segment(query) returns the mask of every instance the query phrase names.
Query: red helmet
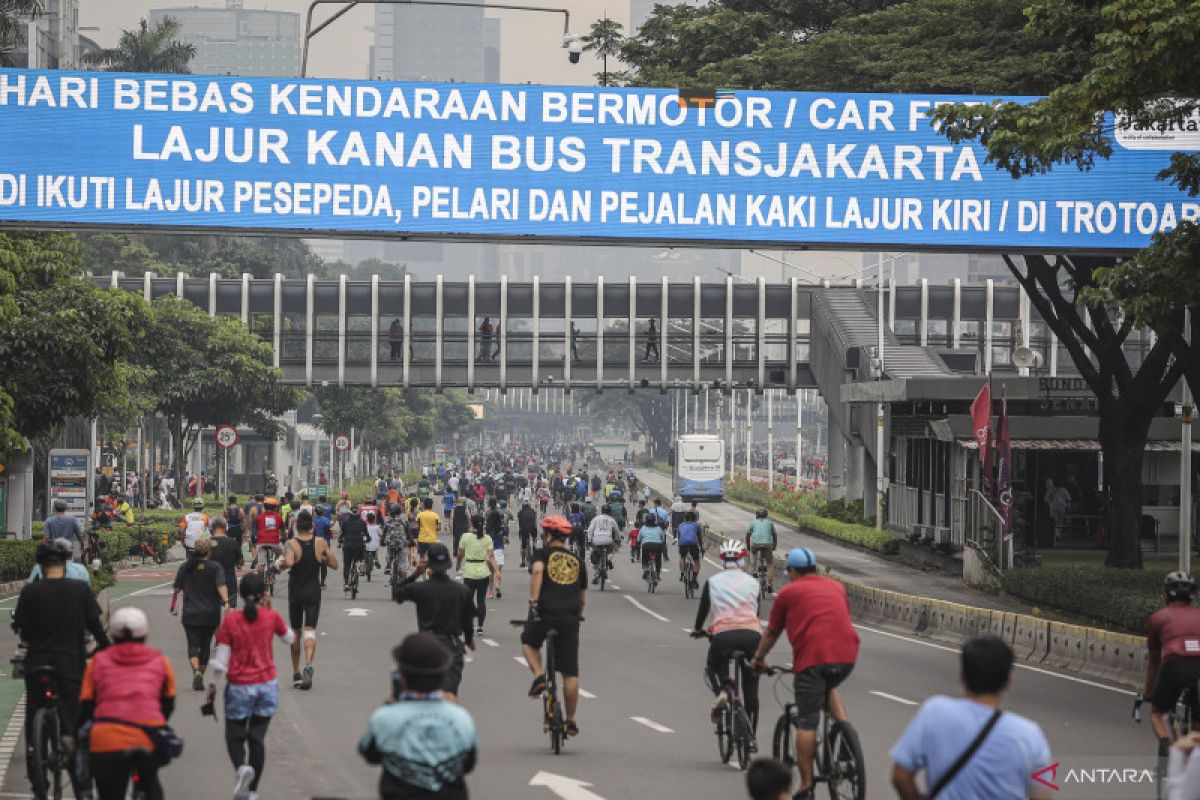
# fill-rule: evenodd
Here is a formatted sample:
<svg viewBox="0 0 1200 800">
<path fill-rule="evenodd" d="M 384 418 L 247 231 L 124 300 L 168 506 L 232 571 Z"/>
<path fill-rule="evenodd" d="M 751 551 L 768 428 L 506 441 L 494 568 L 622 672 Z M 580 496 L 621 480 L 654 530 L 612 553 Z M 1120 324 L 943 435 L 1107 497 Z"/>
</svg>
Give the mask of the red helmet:
<svg viewBox="0 0 1200 800">
<path fill-rule="evenodd" d="M 553 534 L 569 535 L 573 529 L 571 522 L 564 517 L 555 515 L 545 517 L 542 522 L 542 527 L 545 532 Z"/>
</svg>

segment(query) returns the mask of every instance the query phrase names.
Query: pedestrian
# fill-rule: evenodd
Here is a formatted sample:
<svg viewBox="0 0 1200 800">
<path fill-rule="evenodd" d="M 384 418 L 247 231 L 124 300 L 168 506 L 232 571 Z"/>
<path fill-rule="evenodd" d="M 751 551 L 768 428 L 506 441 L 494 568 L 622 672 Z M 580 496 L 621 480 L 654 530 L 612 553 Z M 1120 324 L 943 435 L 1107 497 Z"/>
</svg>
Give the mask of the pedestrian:
<svg viewBox="0 0 1200 800">
<path fill-rule="evenodd" d="M 649 322 L 649 326 L 645 334 L 645 347 L 643 360 L 648 362 L 652 351 L 656 361 L 660 358 L 659 352 L 658 333 L 656 326 L 656 318 L 651 318 Z"/>
<path fill-rule="evenodd" d="M 470 530 L 470 518 L 466 506 L 465 498 L 460 497 L 456 500 L 451 519 L 451 528 L 453 540 L 452 545 L 452 551 L 456 553 L 458 552 L 462 536 Z"/>
<path fill-rule="evenodd" d="M 476 649 L 472 627 L 474 610 L 469 589 L 451 579 L 447 574 L 452 562 L 449 551 L 439 542 L 429 548 L 425 557 L 410 576 L 393 588 L 393 598 L 398 604 L 410 600 L 416 604 L 419 631 L 431 634 L 450 657 L 448 669 L 444 672 L 439 686 L 450 701 L 457 702 L 464 664 L 464 648 Z M 417 581 L 426 571 L 430 576 L 428 581 Z"/>
<path fill-rule="evenodd" d="M 113 611 L 109 625 L 110 647 L 100 651 L 87 664 L 81 687 L 80 727 L 90 723 L 87 736 L 90 772 L 95 784 L 99 800 L 124 800 L 132 772 L 137 771 L 139 795 L 147 800 L 160 800 L 164 795 L 158 776 L 158 769 L 164 765 L 146 729 L 165 727 L 176 704 L 176 684 L 172 663 L 162 652 L 145 644 L 149 631 L 148 618 L 140 608 L 125 606 Z"/>
<path fill-rule="evenodd" d="M 71 543 L 73 558 L 78 558 L 81 551 L 81 544 L 82 526 L 78 519 L 67 513 L 68 505 L 64 499 L 55 499 L 53 503 L 53 514 L 44 523 L 44 529 L 43 540 L 47 542 L 58 539 L 64 539 Z"/>
<path fill-rule="evenodd" d="M 464 585 L 469 589 L 473 597 L 477 622 L 477 634 L 482 635 L 486 616 L 486 600 L 489 585 L 496 570 L 494 555 L 494 543 L 491 537 L 485 535 L 482 517 L 476 517 L 472 533 L 462 538 L 457 549 L 457 567 L 462 573 Z"/>
<path fill-rule="evenodd" d="M 243 552 L 240 541 L 227 534 L 227 529 L 225 520 L 218 518 L 211 523 L 212 541 L 212 549 L 211 560 L 220 564 L 225 576 L 226 596 L 231 607 L 236 607 L 237 595 L 237 569 L 243 566 L 244 562 Z"/>
<path fill-rule="evenodd" d="M 493 497 L 489 502 L 489 509 L 485 517 L 485 529 L 493 542 L 493 561 L 496 567 L 492 575 L 492 586 L 488 593 L 489 599 L 494 595 L 496 599 L 500 599 L 502 590 L 501 582 L 503 566 L 505 562 L 504 547 L 508 540 L 508 530 L 504 514 L 500 507 L 497 499 Z"/>
<path fill-rule="evenodd" d="M 404 332 L 403 327 L 399 318 L 395 318 L 390 324 L 388 330 L 388 338 L 390 349 L 390 360 L 395 361 L 402 360 Z"/>
<path fill-rule="evenodd" d="M 227 533 L 228 537 L 236 542 L 240 549 L 243 538 L 245 516 L 243 510 L 239 504 L 236 496 L 232 495 L 228 497 L 227 507 L 225 513 L 225 521 L 227 524 Z"/>
<path fill-rule="evenodd" d="M 193 689 L 198 691 L 204 688 L 203 675 L 208 663 L 213 635 L 221 621 L 222 609 L 229 607 L 224 571 L 219 563 L 211 560 L 212 546 L 211 539 L 198 539 L 190 557 L 177 571 L 169 613 L 180 615 L 187 640 L 189 659 L 193 672 Z M 176 609 L 180 594 L 183 598 L 181 613 Z"/>
<path fill-rule="evenodd" d="M 313 518 L 306 512 L 299 512 L 296 521 L 296 535 L 284 545 L 284 569 L 288 571 L 288 601 L 289 621 L 293 631 L 301 633 L 291 644 L 291 652 L 293 668 L 293 688 L 308 690 L 312 687 L 317 636 L 317 627 L 321 603 L 321 566 L 327 565 L 337 569 L 337 560 L 326 540 L 315 535 Z M 302 645 L 306 662 L 301 672 L 300 660 Z"/>
<path fill-rule="evenodd" d="M 379 566 L 377 553 L 380 548 L 383 536 L 383 528 L 378 522 L 376 514 L 372 512 L 367 515 L 367 525 L 368 539 L 366 545 L 366 577 L 369 582 L 374 568 Z"/>
<path fill-rule="evenodd" d="M 892 783 L 901 800 L 918 800 L 923 797 L 957 800 L 986 797 L 998 800 L 1049 797 L 1031 777 L 1052 762 L 1048 742 L 1038 724 L 1017 714 L 1000 709 L 1001 700 L 1011 683 L 1014 658 L 1012 648 L 997 636 L 989 634 L 971 638 L 962 646 L 960 678 L 966 691 L 963 699 L 936 695 L 925 701 L 890 752 L 893 762 Z M 924 769 L 929 790 L 925 795 L 918 789 L 916 775 Z"/>
<path fill-rule="evenodd" d="M 491 361 L 493 327 L 489 317 L 485 317 L 478 330 L 480 338 L 480 346 L 478 356 L 479 361 Z"/>
<path fill-rule="evenodd" d="M 753 800 L 791 800 L 790 790 L 792 781 L 792 774 L 790 768 L 776 760 L 768 758 L 759 758 L 750 763 L 746 775 L 746 783 L 749 797 Z"/>
<path fill-rule="evenodd" d="M 572 361 L 579 361 L 578 348 L 578 336 L 579 332 L 573 320 L 570 324 L 570 348 Z"/>
<path fill-rule="evenodd" d="M 437 638 L 427 633 L 409 634 L 392 653 L 397 669 L 393 678 L 392 695 L 387 703 L 374 711 L 358 747 L 359 752 L 368 763 L 383 766 L 379 784 L 379 796 L 383 798 L 436 798 L 440 800 L 466 800 L 468 795 L 464 777 L 475 767 L 478 745 L 474 722 L 466 710 L 449 701 L 441 688 L 445 674 L 452 669 L 452 660 Z"/>
<path fill-rule="evenodd" d="M 317 509 L 317 515 L 314 519 L 314 534 L 325 541 L 327 547 L 332 547 L 332 524 L 329 506 L 325 504 L 320 504 Z M 326 582 L 328 570 L 330 565 L 329 561 L 322 561 L 320 565 L 320 590 L 326 589 Z M 336 568 L 336 562 L 332 565 Z"/>
<path fill-rule="evenodd" d="M 279 690 L 272 650 L 272 640 L 276 635 L 289 646 L 295 639 L 295 634 L 277 612 L 268 607 L 260 608 L 266 585 L 258 573 L 249 573 L 241 579 L 239 587 L 244 609 L 227 614 L 216 635 L 217 647 L 210 664 L 206 697 L 207 703 L 212 704 L 216 694 L 217 683 L 223 675 L 227 682 L 224 696 L 225 724 L 224 734 L 228 752 L 236 772 L 234 800 L 256 800 L 266 758 L 266 736 L 271 720 L 278 708 Z"/>
</svg>

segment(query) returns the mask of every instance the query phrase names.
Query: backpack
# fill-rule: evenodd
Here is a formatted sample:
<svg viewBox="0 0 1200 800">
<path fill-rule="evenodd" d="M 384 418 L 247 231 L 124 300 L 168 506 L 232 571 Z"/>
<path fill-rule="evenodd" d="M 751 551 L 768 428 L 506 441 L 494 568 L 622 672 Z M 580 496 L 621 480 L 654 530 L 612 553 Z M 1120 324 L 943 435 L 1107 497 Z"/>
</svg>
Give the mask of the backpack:
<svg viewBox="0 0 1200 800">
<path fill-rule="evenodd" d="M 500 531 L 503 527 L 503 516 L 498 509 L 493 509 L 488 513 L 487 520 L 487 527 L 489 532 Z"/>
<path fill-rule="evenodd" d="M 235 506 L 229 509 L 227 515 L 227 522 L 230 527 L 242 528 L 243 519 L 243 513 L 241 509 Z"/>
</svg>

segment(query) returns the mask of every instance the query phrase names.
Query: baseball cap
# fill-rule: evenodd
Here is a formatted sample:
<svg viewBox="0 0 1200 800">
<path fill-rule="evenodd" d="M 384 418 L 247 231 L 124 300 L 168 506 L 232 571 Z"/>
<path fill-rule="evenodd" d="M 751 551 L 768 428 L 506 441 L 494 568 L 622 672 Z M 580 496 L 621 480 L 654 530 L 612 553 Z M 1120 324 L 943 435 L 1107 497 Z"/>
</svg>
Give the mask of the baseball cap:
<svg viewBox="0 0 1200 800">
<path fill-rule="evenodd" d="M 443 544 L 438 543 L 430 546 L 427 552 L 427 562 L 430 568 L 435 570 L 442 571 L 448 569 L 451 563 L 451 559 L 449 551 Z"/>
</svg>

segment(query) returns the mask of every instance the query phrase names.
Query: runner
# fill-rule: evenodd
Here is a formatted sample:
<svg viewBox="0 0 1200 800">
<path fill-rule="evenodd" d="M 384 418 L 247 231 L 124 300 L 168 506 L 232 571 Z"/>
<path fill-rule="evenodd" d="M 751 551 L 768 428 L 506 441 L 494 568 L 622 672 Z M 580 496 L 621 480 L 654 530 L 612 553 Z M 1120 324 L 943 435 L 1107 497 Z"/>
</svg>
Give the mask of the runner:
<svg viewBox="0 0 1200 800">
<path fill-rule="evenodd" d="M 336 557 L 325 540 L 315 535 L 313 517 L 301 511 L 296 518 L 296 536 L 286 543 L 282 568 L 288 570 L 288 600 L 289 620 L 293 631 L 303 631 L 291 644 L 291 652 L 293 668 L 293 688 L 311 690 L 313 678 L 313 666 L 317 641 L 317 626 L 321 603 L 321 567 L 329 566 L 336 569 L 338 565 Z M 301 673 L 300 658 L 302 643 L 305 656 L 305 664 Z"/>
</svg>

